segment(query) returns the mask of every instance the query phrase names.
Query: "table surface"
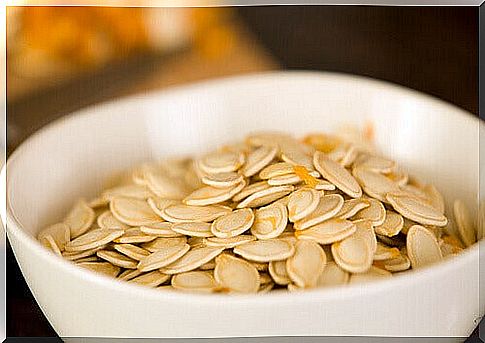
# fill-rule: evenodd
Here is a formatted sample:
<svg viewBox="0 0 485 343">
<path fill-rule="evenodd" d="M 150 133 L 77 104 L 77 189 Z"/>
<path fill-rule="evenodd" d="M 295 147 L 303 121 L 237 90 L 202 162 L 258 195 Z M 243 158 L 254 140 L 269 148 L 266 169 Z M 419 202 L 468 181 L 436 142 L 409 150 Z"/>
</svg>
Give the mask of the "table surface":
<svg viewBox="0 0 485 343">
<path fill-rule="evenodd" d="M 420 90 L 447 100 L 473 113 L 478 114 L 478 12 L 473 8 L 414 7 L 404 8 L 361 6 L 265 6 L 259 7 L 243 7 L 238 9 L 240 21 L 234 21 L 232 28 L 234 34 L 232 48 L 219 58 L 203 59 L 193 50 L 181 51 L 172 56 L 141 56 L 124 64 L 72 82 L 67 87 L 45 90 L 26 98 L 7 102 L 8 131 L 7 154 L 33 132 L 52 120 L 84 106 L 117 97 L 214 77 L 277 69 L 308 69 L 340 71 L 379 78 Z M 7 242 L 7 335 L 11 337 L 43 336 L 56 337 L 55 333 L 36 303 L 22 276 L 10 247 Z M 468 341 L 478 340 L 477 329 Z M 93 84 L 99 85 L 97 91 L 93 92 Z"/>
</svg>

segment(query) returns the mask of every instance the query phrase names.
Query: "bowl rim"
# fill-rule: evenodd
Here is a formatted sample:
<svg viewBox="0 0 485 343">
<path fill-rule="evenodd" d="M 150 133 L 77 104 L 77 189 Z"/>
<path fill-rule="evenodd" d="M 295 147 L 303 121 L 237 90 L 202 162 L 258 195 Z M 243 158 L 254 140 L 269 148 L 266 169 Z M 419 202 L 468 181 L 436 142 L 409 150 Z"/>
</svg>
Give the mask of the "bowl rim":
<svg viewBox="0 0 485 343">
<path fill-rule="evenodd" d="M 223 300 L 229 304 L 263 304 L 293 302 L 297 301 L 306 302 L 335 300 L 336 296 L 340 301 L 354 297 L 374 294 L 387 289 L 396 289 L 409 286 L 416 282 L 434 278 L 438 274 L 447 273 L 459 267 L 485 258 L 485 239 L 473 245 L 458 255 L 432 266 L 414 270 L 382 280 L 370 282 L 311 289 L 300 292 L 292 292 L 291 295 L 284 291 L 261 295 L 255 294 L 239 294 L 231 296 L 224 294 L 204 294 L 174 291 L 166 292 L 125 282 L 81 268 L 47 250 L 34 237 L 25 231 L 10 202 L 10 191 L 8 173 L 6 173 L 6 219 L 7 237 L 14 236 L 24 247 L 60 271 L 111 291 L 129 293 L 134 297 L 172 301 L 185 301 L 202 304 L 210 304 Z M 29 146 L 46 134 L 60 129 L 68 122 L 86 119 L 93 115 L 93 110 L 108 109 L 112 107 L 123 106 L 134 101 L 146 102 L 158 97 L 167 99 L 178 93 L 193 93 L 199 89 L 235 86 L 242 83 L 258 81 L 263 82 L 272 82 L 287 79 L 309 78 L 330 81 L 352 81 L 360 83 L 366 87 L 383 87 L 405 96 L 425 101 L 434 105 L 447 107 L 451 110 L 448 114 L 457 118 L 475 123 L 482 129 L 485 129 L 485 123 L 471 113 L 455 105 L 421 92 L 385 81 L 357 75 L 332 72 L 298 71 L 269 71 L 271 72 L 245 74 L 237 76 L 230 76 L 200 81 L 184 85 L 178 85 L 145 93 L 141 96 L 137 94 L 108 101 L 86 107 L 49 123 L 27 138 L 12 154 L 3 167 L 5 172 L 15 167 L 15 162 Z"/>
</svg>

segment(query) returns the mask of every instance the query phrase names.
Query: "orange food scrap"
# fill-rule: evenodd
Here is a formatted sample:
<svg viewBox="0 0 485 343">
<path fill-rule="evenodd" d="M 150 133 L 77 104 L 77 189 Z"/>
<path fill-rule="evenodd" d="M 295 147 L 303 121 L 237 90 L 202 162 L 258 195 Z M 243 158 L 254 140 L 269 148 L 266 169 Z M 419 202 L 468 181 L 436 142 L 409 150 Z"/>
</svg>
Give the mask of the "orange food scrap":
<svg viewBox="0 0 485 343">
<path fill-rule="evenodd" d="M 341 144 L 341 140 L 335 136 L 324 134 L 310 134 L 303 139 L 303 143 L 313 146 L 316 149 L 325 153 L 328 153 L 335 149 L 337 146 Z"/>
<path fill-rule="evenodd" d="M 384 261 L 373 261 L 373 264 L 371 264 L 375 267 L 385 270 L 385 265 Z"/>
<path fill-rule="evenodd" d="M 364 138 L 368 141 L 372 142 L 374 140 L 375 134 L 375 130 L 373 122 L 369 121 L 367 121 L 364 127 L 364 132 L 363 130 L 364 136 Z"/>
<path fill-rule="evenodd" d="M 456 248 L 458 248 L 463 249 L 463 248 L 462 244 L 458 241 L 458 239 L 453 236 L 449 235 L 445 235 L 447 236 L 443 236 L 442 239 L 444 242 L 449 244 Z"/>
<path fill-rule="evenodd" d="M 305 184 L 313 188 L 315 188 L 318 183 L 318 180 L 314 177 L 310 175 L 307 169 L 303 166 L 298 165 L 293 167 L 293 169 L 295 173 L 299 178 L 305 182 Z"/>
<path fill-rule="evenodd" d="M 399 249 L 394 247 L 394 248 L 389 249 L 393 252 L 391 252 L 392 256 L 392 258 L 397 258 L 401 256 L 401 254 L 399 250 Z"/>
</svg>

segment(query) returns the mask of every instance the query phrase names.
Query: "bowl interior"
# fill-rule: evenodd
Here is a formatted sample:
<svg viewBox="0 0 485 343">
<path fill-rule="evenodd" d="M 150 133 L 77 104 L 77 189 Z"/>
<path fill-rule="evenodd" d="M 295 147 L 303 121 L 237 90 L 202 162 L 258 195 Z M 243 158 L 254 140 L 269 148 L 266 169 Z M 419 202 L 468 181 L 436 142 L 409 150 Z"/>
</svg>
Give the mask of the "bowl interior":
<svg viewBox="0 0 485 343">
<path fill-rule="evenodd" d="M 161 92 L 137 96 L 88 108 L 77 114 L 54 123 L 29 139 L 14 153 L 7 166 L 8 212 L 26 232 L 33 235 L 44 226 L 59 221 L 78 197 L 92 198 L 99 192 L 108 178 L 114 173 L 152 159 L 159 159 L 169 156 L 202 153 L 222 144 L 240 139 L 250 132 L 272 130 L 285 131 L 299 136 L 312 132 L 331 132 L 344 125 L 355 125 L 362 128 L 368 121 L 374 126 L 375 138 L 382 150 L 423 181 L 434 183 L 446 198 L 448 213 L 453 199 L 462 198 L 475 210 L 479 187 L 479 158 L 478 153 L 479 131 L 483 133 L 483 125 L 469 114 L 451 105 L 409 90 L 372 80 L 328 73 L 288 72 L 239 77 L 207 82 Z"/>
</svg>

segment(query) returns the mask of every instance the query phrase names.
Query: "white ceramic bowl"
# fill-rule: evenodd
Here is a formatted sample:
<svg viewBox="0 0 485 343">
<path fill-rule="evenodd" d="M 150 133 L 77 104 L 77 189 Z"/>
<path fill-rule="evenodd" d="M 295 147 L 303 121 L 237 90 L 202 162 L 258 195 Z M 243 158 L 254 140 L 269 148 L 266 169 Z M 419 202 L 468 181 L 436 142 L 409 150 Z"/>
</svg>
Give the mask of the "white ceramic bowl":
<svg viewBox="0 0 485 343">
<path fill-rule="evenodd" d="M 457 257 L 434 267 L 412 272 L 382 282 L 295 293 L 282 293 L 254 296 L 200 295 L 159 291 L 119 282 L 84 270 L 53 255 L 36 242 L 34 235 L 41 227 L 60 220 L 77 197 L 93 197 L 112 172 L 127 168 L 146 160 L 176 154 L 198 153 L 241 137 L 255 130 L 278 129 L 298 135 L 316 131 L 331 131 L 343 124 L 362 124 L 367 121 L 374 122 L 377 141 L 387 153 L 421 178 L 434 183 L 450 203 L 456 197 L 464 198 L 469 204 L 476 202 L 479 188 L 479 161 L 478 154 L 479 132 L 484 132 L 484 126 L 468 113 L 449 104 L 413 91 L 374 80 L 329 73 L 281 72 L 222 79 L 129 98 L 91 107 L 47 126 L 20 146 L 8 161 L 7 206 L 8 236 L 27 282 L 47 318 L 61 337 L 194 337 L 298 335 L 445 336 L 463 337 L 470 334 L 483 313 L 484 301 L 479 296 L 479 256 L 483 262 L 483 254 L 476 245 Z"/>
</svg>

